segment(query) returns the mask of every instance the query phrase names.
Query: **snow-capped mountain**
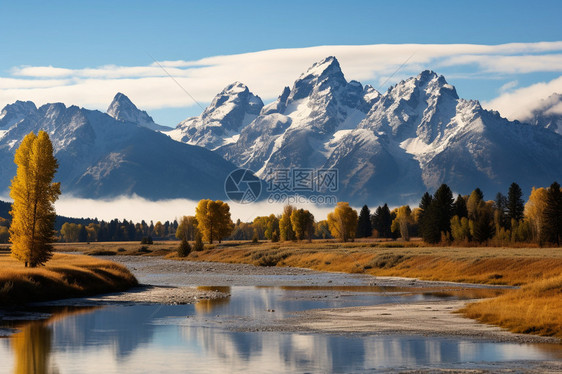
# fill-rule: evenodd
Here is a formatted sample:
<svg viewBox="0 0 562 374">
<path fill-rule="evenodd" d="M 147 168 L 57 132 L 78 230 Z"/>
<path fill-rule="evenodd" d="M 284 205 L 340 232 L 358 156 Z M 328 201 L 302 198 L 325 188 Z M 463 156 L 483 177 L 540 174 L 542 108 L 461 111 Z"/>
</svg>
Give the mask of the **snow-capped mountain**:
<svg viewBox="0 0 562 374">
<path fill-rule="evenodd" d="M 36 112 L 37 109 L 34 103 L 30 101 L 23 102 L 18 100 L 14 103 L 10 104 L 3 108 L 0 114 L 0 130 L 7 130 L 11 127 L 19 122 L 28 116 Z"/>
<path fill-rule="evenodd" d="M 218 94 L 200 116 L 188 118 L 182 122 L 173 130 L 166 132 L 169 136 L 176 140 L 189 144 L 202 146 L 210 149 L 214 149 L 236 141 L 240 134 L 240 130 L 253 121 L 258 115 L 263 106 L 262 100 L 257 96 L 250 92 L 248 88 L 243 84 L 239 82 L 234 82 L 226 87 L 223 91 Z"/>
<path fill-rule="evenodd" d="M 535 126 L 505 119 L 496 112 L 484 110 L 478 101 L 470 101 L 459 98 L 454 87 L 446 82 L 445 78 L 431 71 L 425 71 L 417 76 L 400 82 L 383 94 L 368 86 L 363 87 L 359 82 L 346 80 L 336 58 L 329 57 L 313 65 L 296 80 L 292 88 L 286 87 L 277 100 L 263 107 L 259 115 L 245 127 L 242 123 L 237 139 L 226 133 L 214 141 L 210 147 L 240 167 L 249 168 L 265 179 L 270 178 L 269 170 L 296 168 L 338 169 L 340 177 L 338 197 L 358 204 L 388 202 L 394 204 L 417 201 L 426 190 L 433 191 L 442 183 L 446 183 L 456 192 L 467 194 L 479 186 L 485 193 L 487 198 L 493 198 L 498 191 L 506 192 L 509 185 L 516 180 L 526 192 L 532 187 L 548 185 L 562 176 L 562 139 L 552 121 Z M 204 112 L 212 113 L 216 107 L 212 105 Z M 198 136 L 203 139 L 208 132 L 201 131 Z M 550 107 L 557 105 L 553 100 Z"/>
<path fill-rule="evenodd" d="M 102 112 L 83 109 L 76 106 L 66 107 L 63 103 L 47 104 L 37 108 L 31 104 L 19 102 L 4 108 L 0 128 L 6 129 L 0 140 L 0 190 L 4 196 L 17 168 L 13 162 L 13 155 L 25 135 L 32 131 L 44 130 L 50 135 L 59 164 L 55 180 L 61 182 L 63 192 L 82 197 L 101 198 L 133 194 L 150 199 L 175 198 L 224 198 L 224 179 L 236 167 L 218 155 L 206 149 L 177 142 L 165 135 L 130 122 L 117 120 Z M 30 110 L 22 116 L 22 107 Z"/>
<path fill-rule="evenodd" d="M 276 101 L 264 107 L 259 116 L 250 124 L 242 129 L 240 136 L 236 142 L 219 148 L 217 151 L 236 164 L 257 171 L 258 176 L 266 177 L 270 169 L 298 167 L 304 168 L 319 167 L 325 163 L 341 136 L 355 128 L 364 118 L 370 107 L 381 97 L 371 86 L 364 87 L 357 81 L 346 82 L 337 59 L 330 57 L 315 64 L 297 79 L 290 90 L 287 86 Z"/>
<path fill-rule="evenodd" d="M 129 122 L 157 131 L 167 131 L 171 129 L 168 127 L 159 125 L 155 123 L 151 116 L 148 115 L 146 111 L 142 111 L 136 107 L 136 106 L 127 96 L 122 93 L 117 93 L 106 111 L 108 115 L 120 121 Z"/>
<path fill-rule="evenodd" d="M 528 121 L 529 122 L 534 125 L 549 129 L 562 135 L 562 94 L 555 93 L 546 99 L 542 101 L 540 107 L 534 110 L 531 117 Z"/>
<path fill-rule="evenodd" d="M 189 118 L 163 135 L 148 113 L 138 109 L 125 95 L 117 94 L 107 114 L 58 103 L 37 107 L 31 102 L 19 101 L 4 108 L 0 113 L 0 192 L 6 190 L 15 172 L 13 153 L 25 135 L 31 131 L 45 130 L 50 134 L 60 166 L 57 176 L 65 192 L 88 197 L 106 197 L 127 194 L 135 194 L 152 199 L 178 197 L 193 198 L 224 198 L 224 184 L 227 174 L 238 166 L 253 170 L 264 179 L 272 178 L 270 171 L 300 168 L 339 170 L 338 199 L 348 201 L 356 205 L 388 203 L 393 204 L 416 203 L 425 190 L 432 192 L 442 183 L 446 183 L 457 193 L 468 194 L 477 186 L 483 190 L 487 199 L 493 198 L 497 192 L 505 192 L 514 180 L 528 193 L 532 186 L 546 186 L 562 178 L 562 138 L 560 120 L 561 95 L 552 95 L 528 123 L 507 120 L 496 112 L 483 109 L 479 102 L 459 98 L 455 89 L 441 76 L 431 71 L 424 71 L 391 87 L 383 94 L 356 81 L 347 81 L 336 58 L 329 57 L 314 64 L 289 87 L 285 87 L 275 102 L 266 105 L 242 83 L 235 82 L 220 92 L 200 116 Z"/>
<path fill-rule="evenodd" d="M 415 201 L 424 190 L 434 191 L 440 184 L 447 183 L 454 191 L 465 194 L 479 186 L 485 193 L 487 198 L 493 198 L 498 191 L 505 193 L 510 183 L 516 181 L 528 192 L 532 186 L 546 186 L 562 175 L 562 137 L 547 130 L 526 124 L 508 121 L 496 112 L 484 110 L 477 101 L 468 101 L 459 98 L 454 87 L 448 84 L 444 77 L 430 71 L 424 71 L 420 75 L 401 82 L 389 89 L 373 107 L 357 128 L 344 137 L 325 166 L 340 169 L 344 198 L 353 199 L 356 195 L 367 201 L 374 193 L 389 201 Z"/>
</svg>

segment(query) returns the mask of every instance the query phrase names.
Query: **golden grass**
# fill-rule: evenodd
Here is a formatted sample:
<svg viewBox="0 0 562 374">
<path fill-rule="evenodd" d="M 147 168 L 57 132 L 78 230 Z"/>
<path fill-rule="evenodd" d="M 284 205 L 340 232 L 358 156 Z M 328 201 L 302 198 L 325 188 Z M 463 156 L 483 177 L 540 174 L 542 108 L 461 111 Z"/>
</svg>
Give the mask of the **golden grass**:
<svg viewBox="0 0 562 374">
<path fill-rule="evenodd" d="M 469 305 L 460 312 L 484 322 L 498 325 L 514 331 L 562 337 L 562 252 L 562 248 L 454 247 L 428 247 L 419 242 L 404 242 L 377 240 L 363 240 L 352 243 L 340 243 L 330 240 L 316 240 L 311 243 L 303 242 L 262 243 L 254 244 L 247 242 L 226 242 L 221 244 L 207 245 L 205 251 L 191 253 L 188 257 L 180 259 L 174 255 L 179 242 L 161 242 L 148 246 L 149 252 L 139 251 L 141 244 L 134 242 L 59 244 L 55 245 L 56 251 L 79 251 L 89 253 L 141 255 L 163 255 L 181 260 L 244 263 L 265 266 L 287 266 L 308 268 L 317 270 L 369 274 L 379 276 L 392 276 L 413 277 L 428 280 L 465 282 L 487 284 L 524 286 L 520 289 L 509 291 L 498 297 Z M 3 282 L 0 275 L 0 296 Z"/>
<path fill-rule="evenodd" d="M 515 332 L 562 337 L 562 261 L 562 248 L 554 248 L 426 247 L 417 246 L 388 248 L 388 243 L 359 243 L 343 244 L 327 242 L 307 243 L 264 243 L 259 245 L 243 244 L 231 247 L 220 247 L 190 254 L 187 260 L 205 261 L 238 262 L 266 266 L 288 266 L 309 268 L 317 270 L 368 274 L 380 276 L 390 276 L 413 277 L 428 280 L 465 282 L 487 284 L 524 286 L 519 289 L 508 291 L 501 296 L 470 304 L 460 312 L 466 316 L 483 322 L 500 326 Z"/>
<path fill-rule="evenodd" d="M 9 253 L 0 253 L 0 305 L 7 305 L 64 298 L 85 296 L 107 292 L 121 291 L 138 284 L 136 278 L 123 266 L 110 261 L 102 260 L 87 256 L 55 253 L 52 259 L 44 267 L 25 268 L 23 264 L 10 257 Z"/>
<path fill-rule="evenodd" d="M 497 325 L 518 333 L 528 333 L 549 336 L 554 336 L 562 338 L 562 275 L 529 284 L 500 296 L 496 298 L 485 300 L 467 305 L 460 312 L 469 317 L 484 323 Z"/>
<path fill-rule="evenodd" d="M 317 270 L 369 274 L 379 276 L 392 276 L 413 277 L 427 280 L 463 282 L 502 285 L 521 285 L 562 274 L 562 248 L 500 248 L 418 247 L 388 247 L 388 243 L 339 243 L 323 241 L 308 243 L 265 243 L 255 244 L 243 243 L 225 246 L 218 245 L 214 248 L 201 252 L 193 252 L 185 259 L 195 261 L 211 261 L 237 263 L 245 263 L 263 266 L 285 266 L 309 268 Z"/>
</svg>

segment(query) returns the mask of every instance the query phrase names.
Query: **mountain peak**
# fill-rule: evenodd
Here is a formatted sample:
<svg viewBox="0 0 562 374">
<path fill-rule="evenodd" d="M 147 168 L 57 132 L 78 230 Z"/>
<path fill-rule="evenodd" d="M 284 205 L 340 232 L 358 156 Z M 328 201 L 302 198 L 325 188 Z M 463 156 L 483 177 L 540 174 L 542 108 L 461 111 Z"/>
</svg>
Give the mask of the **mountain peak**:
<svg viewBox="0 0 562 374">
<path fill-rule="evenodd" d="M 347 86 L 347 84 L 339 63 L 335 57 L 332 56 L 315 63 L 295 81 L 289 100 L 298 100 L 307 97 L 315 90 L 322 90 L 328 87 L 334 88 Z"/>
<path fill-rule="evenodd" d="M 137 111 L 139 110 L 136 106 L 124 93 L 118 92 L 114 97 L 112 101 L 107 110 L 107 113 L 114 118 L 118 119 L 118 112 L 123 111 Z"/>
<path fill-rule="evenodd" d="M 216 95 L 211 103 L 200 116 L 205 117 L 216 117 L 217 113 L 216 112 L 217 108 L 221 107 L 228 112 L 232 111 L 236 107 L 244 107 L 246 112 L 246 106 L 248 107 L 249 113 L 257 115 L 263 106 L 263 103 L 259 96 L 253 94 L 246 85 L 238 81 L 235 81 L 224 88 L 220 93 Z M 225 115 L 222 113 L 218 116 L 221 118 Z"/>
<path fill-rule="evenodd" d="M 244 92 L 249 90 L 247 86 L 245 84 L 238 81 L 235 81 L 224 88 L 221 93 L 228 93 L 235 94 Z"/>
<path fill-rule="evenodd" d="M 35 105 L 32 101 L 22 101 L 18 100 L 12 104 L 6 105 L 0 112 L 0 129 L 4 130 L 9 128 L 23 119 L 29 115 L 37 111 L 37 107 Z"/>
<path fill-rule="evenodd" d="M 319 77 L 327 75 L 342 74 L 341 67 L 338 60 L 334 56 L 330 56 L 325 58 L 320 61 L 313 64 L 301 77 L 301 79 L 304 78 L 311 77 L 309 76 Z"/>
<path fill-rule="evenodd" d="M 410 78 L 397 84 L 389 89 L 389 91 L 393 91 L 395 95 L 400 95 L 404 97 L 408 97 L 413 93 L 416 88 L 424 91 L 429 95 L 451 95 L 452 98 L 457 99 L 459 98 L 456 91 L 455 87 L 448 83 L 443 75 L 440 75 L 431 70 L 424 70 L 415 77 Z"/>
<path fill-rule="evenodd" d="M 168 129 L 155 123 L 151 116 L 148 115 L 146 111 L 140 110 L 125 94 L 118 92 L 113 99 L 107 110 L 108 115 L 120 121 L 131 122 L 143 127 L 145 127 L 156 131 L 160 131 Z"/>
</svg>

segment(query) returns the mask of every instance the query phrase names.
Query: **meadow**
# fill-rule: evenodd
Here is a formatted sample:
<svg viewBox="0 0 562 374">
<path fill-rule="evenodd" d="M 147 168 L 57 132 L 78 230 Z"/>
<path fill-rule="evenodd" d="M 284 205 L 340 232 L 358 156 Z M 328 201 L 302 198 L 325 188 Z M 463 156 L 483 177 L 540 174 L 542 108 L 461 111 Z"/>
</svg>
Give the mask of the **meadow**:
<svg viewBox="0 0 562 374">
<path fill-rule="evenodd" d="M 10 257 L 9 251 L 0 252 L 0 305 L 6 305 L 23 304 L 29 302 L 42 301 L 75 297 L 82 297 L 102 293 L 122 291 L 138 284 L 137 280 L 127 268 L 113 262 L 88 256 L 72 254 L 55 253 L 53 257 L 46 265 L 33 268 L 27 268 L 21 263 Z"/>
<path fill-rule="evenodd" d="M 502 326 L 510 331 L 562 337 L 562 248 L 504 247 L 431 247 L 419 241 L 407 242 L 364 239 L 342 244 L 332 240 L 315 240 L 311 242 L 268 242 L 228 241 L 220 244 L 206 245 L 204 251 L 190 253 L 187 257 L 179 258 L 176 253 L 179 242 L 170 241 L 156 242 L 151 245 L 142 245 L 136 242 L 82 243 L 61 243 L 54 245 L 58 253 L 44 268 L 26 269 L 4 254 L 0 255 L 0 266 L 3 270 L 0 276 L 0 299 L 5 302 L 7 293 L 14 301 L 19 301 L 18 296 L 8 292 L 14 279 L 21 279 L 29 285 L 17 285 L 21 289 L 33 290 L 37 283 L 46 284 L 48 289 L 58 289 L 62 284 L 65 291 L 59 293 L 64 297 L 103 291 L 104 287 L 108 289 L 123 288 L 134 283 L 133 278 L 122 266 L 96 258 L 64 254 L 64 252 L 77 252 L 99 256 L 127 255 L 142 256 L 164 256 L 171 259 L 179 260 L 253 264 L 257 266 L 287 266 L 334 272 L 361 273 L 377 276 L 393 276 L 417 278 L 427 280 L 461 282 L 493 285 L 520 286 L 499 296 L 471 303 L 458 312 L 466 316 L 487 323 Z M 29 295 L 25 298 L 44 297 L 43 291 Z"/>
<path fill-rule="evenodd" d="M 185 259 L 195 261 L 240 262 L 263 266 L 286 266 L 301 267 L 319 270 L 370 274 L 374 276 L 393 276 L 417 278 L 426 280 L 463 282 L 494 285 L 521 286 L 498 296 L 469 304 L 459 312 L 468 317 L 486 323 L 500 326 L 513 332 L 562 337 L 562 248 L 454 247 L 428 247 L 418 242 L 370 242 L 338 243 L 327 241 L 314 241 L 310 243 L 235 243 L 215 246 L 202 252 L 193 252 Z"/>
</svg>

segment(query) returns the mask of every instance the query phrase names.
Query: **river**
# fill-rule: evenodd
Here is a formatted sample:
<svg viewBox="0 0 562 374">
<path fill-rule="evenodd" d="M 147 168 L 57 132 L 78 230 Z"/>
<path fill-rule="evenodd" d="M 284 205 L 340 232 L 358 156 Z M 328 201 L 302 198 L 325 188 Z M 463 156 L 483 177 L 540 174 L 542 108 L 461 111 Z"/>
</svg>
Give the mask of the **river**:
<svg viewBox="0 0 562 374">
<path fill-rule="evenodd" d="M 313 272 L 308 270 L 251 268 L 237 265 L 198 263 L 189 265 L 156 258 L 118 258 L 130 267 L 141 282 L 166 286 L 204 286 L 228 294 L 225 298 L 201 300 L 197 303 L 180 305 L 110 301 L 98 298 L 43 304 L 22 310 L 14 309 L 5 313 L 3 325 L 17 327 L 17 332 L 0 339 L 0 372 L 5 373 L 166 373 L 193 372 L 238 373 L 349 372 L 413 370 L 430 371 L 451 369 L 492 371 L 513 368 L 520 371 L 539 370 L 545 365 L 551 368 L 562 358 L 562 346 L 555 344 L 504 342 L 460 336 L 390 333 L 338 333 L 309 330 L 302 325 L 302 316 L 311 310 L 382 305 L 406 306 L 422 302 L 427 304 L 473 296 L 478 289 L 439 284 L 421 286 L 390 279 L 386 280 L 358 275 Z M 40 320 L 16 322 L 27 319 L 27 313 L 48 317 Z"/>
</svg>

